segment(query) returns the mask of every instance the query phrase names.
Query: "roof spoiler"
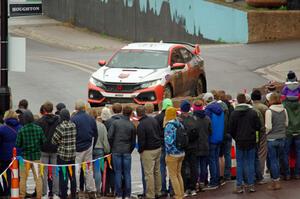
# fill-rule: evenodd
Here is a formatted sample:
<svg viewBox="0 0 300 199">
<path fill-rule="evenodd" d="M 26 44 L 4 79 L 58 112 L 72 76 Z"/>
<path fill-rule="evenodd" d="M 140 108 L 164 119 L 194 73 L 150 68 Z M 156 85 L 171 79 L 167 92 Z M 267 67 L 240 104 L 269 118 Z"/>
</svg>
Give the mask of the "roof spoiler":
<svg viewBox="0 0 300 199">
<path fill-rule="evenodd" d="M 187 42 L 177 41 L 165 41 L 161 40 L 160 43 L 166 43 L 181 44 L 186 45 L 191 47 L 194 48 L 194 54 L 200 54 L 201 50 L 200 49 L 200 45 L 198 44 L 192 44 Z"/>
</svg>

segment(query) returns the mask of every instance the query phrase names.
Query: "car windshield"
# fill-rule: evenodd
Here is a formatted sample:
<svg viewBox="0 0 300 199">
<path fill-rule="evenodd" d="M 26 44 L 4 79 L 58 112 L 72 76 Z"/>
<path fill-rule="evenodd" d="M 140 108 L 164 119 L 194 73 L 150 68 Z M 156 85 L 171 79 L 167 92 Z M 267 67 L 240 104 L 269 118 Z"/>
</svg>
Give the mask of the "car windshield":
<svg viewBox="0 0 300 199">
<path fill-rule="evenodd" d="M 147 69 L 155 69 L 167 67 L 168 54 L 167 51 L 161 51 L 139 50 L 121 50 L 114 56 L 108 64 L 107 66 L 109 67 L 116 68 L 128 68 Z"/>
</svg>

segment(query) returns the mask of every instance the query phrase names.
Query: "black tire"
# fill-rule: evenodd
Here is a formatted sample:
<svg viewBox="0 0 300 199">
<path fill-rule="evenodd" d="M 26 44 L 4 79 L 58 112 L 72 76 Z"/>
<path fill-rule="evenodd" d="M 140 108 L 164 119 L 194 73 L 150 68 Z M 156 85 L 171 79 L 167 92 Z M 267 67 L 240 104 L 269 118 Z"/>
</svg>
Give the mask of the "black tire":
<svg viewBox="0 0 300 199">
<path fill-rule="evenodd" d="M 100 107 L 101 105 L 102 104 L 94 103 L 89 103 L 91 108 Z"/>
<path fill-rule="evenodd" d="M 205 88 L 205 79 L 204 81 L 203 77 L 200 77 L 197 81 L 195 86 L 195 90 L 194 92 L 195 96 L 199 96 L 201 94 L 206 92 L 204 86 Z"/>
<path fill-rule="evenodd" d="M 164 89 L 163 98 L 163 99 L 170 98 L 170 100 L 173 96 L 173 92 L 172 89 L 170 85 L 166 85 Z"/>
</svg>

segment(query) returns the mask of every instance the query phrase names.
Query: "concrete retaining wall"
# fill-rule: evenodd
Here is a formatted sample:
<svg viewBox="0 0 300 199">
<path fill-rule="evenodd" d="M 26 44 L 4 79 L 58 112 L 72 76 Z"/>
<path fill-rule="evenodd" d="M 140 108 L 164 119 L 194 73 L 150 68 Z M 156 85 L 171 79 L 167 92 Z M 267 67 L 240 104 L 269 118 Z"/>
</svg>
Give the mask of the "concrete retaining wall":
<svg viewBox="0 0 300 199">
<path fill-rule="evenodd" d="M 268 41 L 288 39 L 300 39 L 300 11 L 264 11 L 266 12 L 258 11 L 252 11 L 248 13 L 249 37 L 249 42 L 255 42 Z"/>
<path fill-rule="evenodd" d="M 248 34 L 247 13 L 239 10 L 234 9 L 202 0 L 107 0 L 43 0 L 43 9 L 45 14 L 58 20 L 70 22 L 78 26 L 86 27 L 94 31 L 134 41 L 149 41 L 172 40 L 179 40 L 198 43 L 217 41 L 246 43 L 248 40 Z"/>
</svg>

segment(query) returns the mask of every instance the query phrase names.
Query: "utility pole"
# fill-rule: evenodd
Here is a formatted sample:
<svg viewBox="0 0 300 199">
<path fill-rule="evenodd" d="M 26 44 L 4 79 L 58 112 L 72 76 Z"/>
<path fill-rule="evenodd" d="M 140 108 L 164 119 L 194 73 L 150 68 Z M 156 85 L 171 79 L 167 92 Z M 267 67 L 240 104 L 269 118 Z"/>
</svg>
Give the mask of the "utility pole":
<svg viewBox="0 0 300 199">
<path fill-rule="evenodd" d="M 9 109 L 10 109 L 11 97 L 10 89 L 8 86 L 8 0 L 1 0 L 1 43 L 0 72 L 0 120 L 2 120 L 2 118 L 5 112 Z"/>
</svg>

